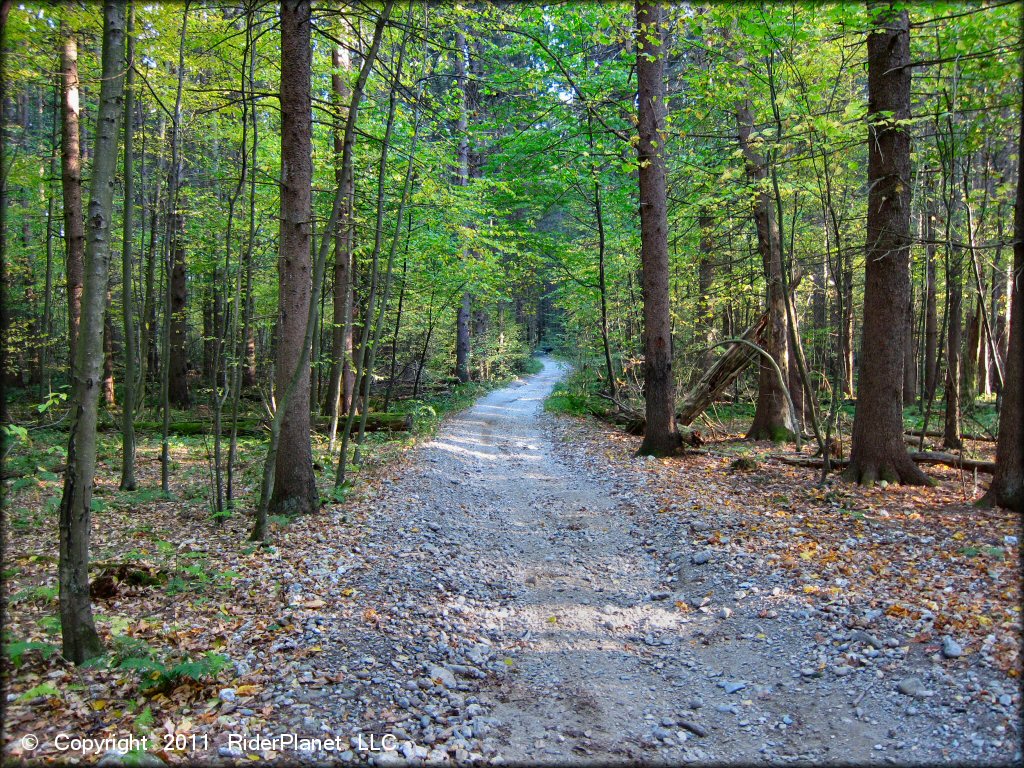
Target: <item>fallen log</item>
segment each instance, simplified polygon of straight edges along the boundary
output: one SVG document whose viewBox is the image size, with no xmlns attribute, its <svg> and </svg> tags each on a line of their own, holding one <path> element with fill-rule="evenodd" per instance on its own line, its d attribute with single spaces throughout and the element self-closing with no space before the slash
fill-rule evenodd
<svg viewBox="0 0 1024 768">
<path fill-rule="evenodd" d="M 677 413 L 677 421 L 684 426 L 688 426 L 715 401 L 724 390 L 729 387 L 748 365 L 758 357 L 758 352 L 744 344 L 732 344 L 726 350 L 704 374 L 684 397 Z M 763 345 L 763 337 L 768 325 L 768 314 L 764 313 L 757 321 L 744 331 L 739 338 Z"/>
<path fill-rule="evenodd" d="M 411 431 L 415 423 L 412 414 L 385 412 L 374 413 L 370 412 L 367 416 L 365 432 L 376 432 L 380 431 L 393 432 Z M 317 422 L 317 430 L 326 430 L 329 425 L 329 420 L 322 419 Z M 358 430 L 359 422 L 358 415 L 353 425 L 353 431 Z"/>
<path fill-rule="evenodd" d="M 997 438 L 985 435 L 969 434 L 961 434 L 961 439 L 995 443 L 997 442 Z M 939 438 L 944 438 L 944 432 L 935 430 L 937 431 L 928 431 L 924 433 L 924 437 Z M 905 434 L 914 437 L 922 437 L 922 430 L 906 430 Z"/>
<path fill-rule="evenodd" d="M 201 435 L 210 433 L 214 430 L 212 421 L 181 421 L 170 423 L 169 434 L 181 436 Z M 238 434 L 245 436 L 257 436 L 264 433 L 266 428 L 260 420 L 254 419 L 238 420 Z M 154 421 L 135 422 L 135 431 L 140 432 L 162 432 L 163 426 L 162 422 Z M 231 428 L 231 421 L 226 419 L 221 422 L 221 434 L 230 434 Z M 112 424 L 108 429 L 113 430 L 121 428 Z"/>
<path fill-rule="evenodd" d="M 993 474 L 995 470 L 995 462 L 963 458 L 947 453 L 926 451 L 924 452 L 909 452 L 910 458 L 917 463 L 948 466 L 952 468 Z M 767 457 L 791 466 L 818 468 L 824 466 L 821 458 L 801 458 L 771 454 Z M 830 465 L 838 469 L 846 467 L 850 462 L 846 459 L 831 459 Z"/>
</svg>

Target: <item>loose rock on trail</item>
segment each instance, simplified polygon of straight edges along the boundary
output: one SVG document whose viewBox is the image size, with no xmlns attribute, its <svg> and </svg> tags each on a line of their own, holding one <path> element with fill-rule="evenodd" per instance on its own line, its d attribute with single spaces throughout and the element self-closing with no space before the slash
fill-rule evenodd
<svg viewBox="0 0 1024 768">
<path fill-rule="evenodd" d="M 348 749 L 291 754 L 289 759 L 399 762 L 630 762 L 993 763 L 1019 760 L 1018 692 L 953 659 L 910 657 L 905 639 L 879 628 L 840 629 L 790 594 L 780 574 L 734 561 L 688 542 L 688 534 L 703 529 L 701 514 L 661 516 L 646 487 L 568 441 L 573 432 L 543 409 L 543 401 L 565 370 L 563 364 L 545 359 L 543 371 L 490 394 L 443 427 L 354 506 L 321 520 L 323 547 L 303 555 L 303 573 L 293 573 L 282 556 L 282 622 L 289 627 L 271 647 L 253 646 L 240 665 L 240 674 L 267 671 L 274 680 L 262 696 L 263 734 L 293 732 L 309 738 L 338 737 Z M 220 758 L 244 757 L 221 740 L 213 749 Z M 970 695 L 981 688 L 996 692 L 990 698 Z M 341 526 L 343 516 L 354 516 L 355 526 Z M 374 750 L 384 740 L 396 750 Z"/>
</svg>

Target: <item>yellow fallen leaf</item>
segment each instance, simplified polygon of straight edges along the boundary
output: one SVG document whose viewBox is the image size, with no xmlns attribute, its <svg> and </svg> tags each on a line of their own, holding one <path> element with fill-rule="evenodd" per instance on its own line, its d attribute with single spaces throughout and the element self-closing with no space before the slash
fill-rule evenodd
<svg viewBox="0 0 1024 768">
<path fill-rule="evenodd" d="M 245 696 L 252 695 L 259 692 L 261 690 L 262 686 L 251 684 L 237 686 L 236 691 L 237 695 Z"/>
<path fill-rule="evenodd" d="M 105 709 L 107 705 L 107 701 L 100 699 L 92 702 L 92 707 L 97 711 L 101 711 Z"/>
</svg>

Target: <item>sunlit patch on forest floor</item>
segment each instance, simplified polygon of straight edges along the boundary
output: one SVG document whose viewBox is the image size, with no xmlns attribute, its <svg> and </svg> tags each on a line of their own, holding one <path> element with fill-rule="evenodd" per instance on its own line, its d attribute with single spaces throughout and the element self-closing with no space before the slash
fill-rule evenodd
<svg viewBox="0 0 1024 768">
<path fill-rule="evenodd" d="M 691 541 L 728 555 L 743 552 L 762 558 L 764 567 L 786 573 L 792 586 L 791 594 L 833 616 L 848 627 L 857 627 L 869 620 L 885 622 L 923 656 L 939 654 L 947 634 L 963 647 L 958 664 L 980 663 L 1016 680 L 1020 672 L 1021 620 L 1019 566 L 1020 517 L 1005 509 L 981 509 L 972 504 L 986 489 L 987 478 L 938 465 L 926 469 L 939 484 L 931 488 L 896 486 L 866 488 L 849 484 L 833 474 L 821 485 L 819 469 L 786 466 L 767 457 L 793 451 L 792 446 L 738 441 L 742 433 L 726 433 L 708 441 L 701 453 L 659 460 L 634 458 L 640 439 L 595 420 L 573 420 L 567 440 L 585 451 L 602 457 L 615 470 L 634 471 L 665 517 L 699 514 L 708 527 Z M 738 455 L 755 459 L 755 469 L 746 471 L 731 468 Z M 814 452 L 805 445 L 804 456 Z"/>
</svg>

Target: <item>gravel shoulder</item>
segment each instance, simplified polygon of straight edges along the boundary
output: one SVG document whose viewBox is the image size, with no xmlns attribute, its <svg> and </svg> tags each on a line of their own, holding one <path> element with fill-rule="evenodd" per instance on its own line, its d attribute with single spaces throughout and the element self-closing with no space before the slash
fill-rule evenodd
<svg viewBox="0 0 1024 768">
<path fill-rule="evenodd" d="M 252 646 L 239 664 L 239 674 L 268 677 L 261 715 L 276 731 L 345 741 L 348 749 L 291 751 L 261 757 L 351 762 L 662 763 L 1008 763 L 1020 761 L 1019 694 L 1012 682 L 951 654 L 920 655 L 883 622 L 850 628 L 798 598 L 784 576 L 757 558 L 706 546 L 709 523 L 699 511 L 664 514 L 639 460 L 627 466 L 610 462 L 580 437 L 586 426 L 544 413 L 542 402 L 566 369 L 547 359 L 542 372 L 490 394 L 451 420 L 349 508 L 320 518 L 321 547 L 303 554 L 300 572 L 282 544 L 280 621 L 288 628 L 271 646 Z M 213 751 L 219 758 L 242 759 L 244 754 L 221 742 Z M 386 736 L 395 738 L 397 751 L 371 749 Z M 694 495 L 701 495 L 700 475 L 693 474 Z"/>
</svg>

